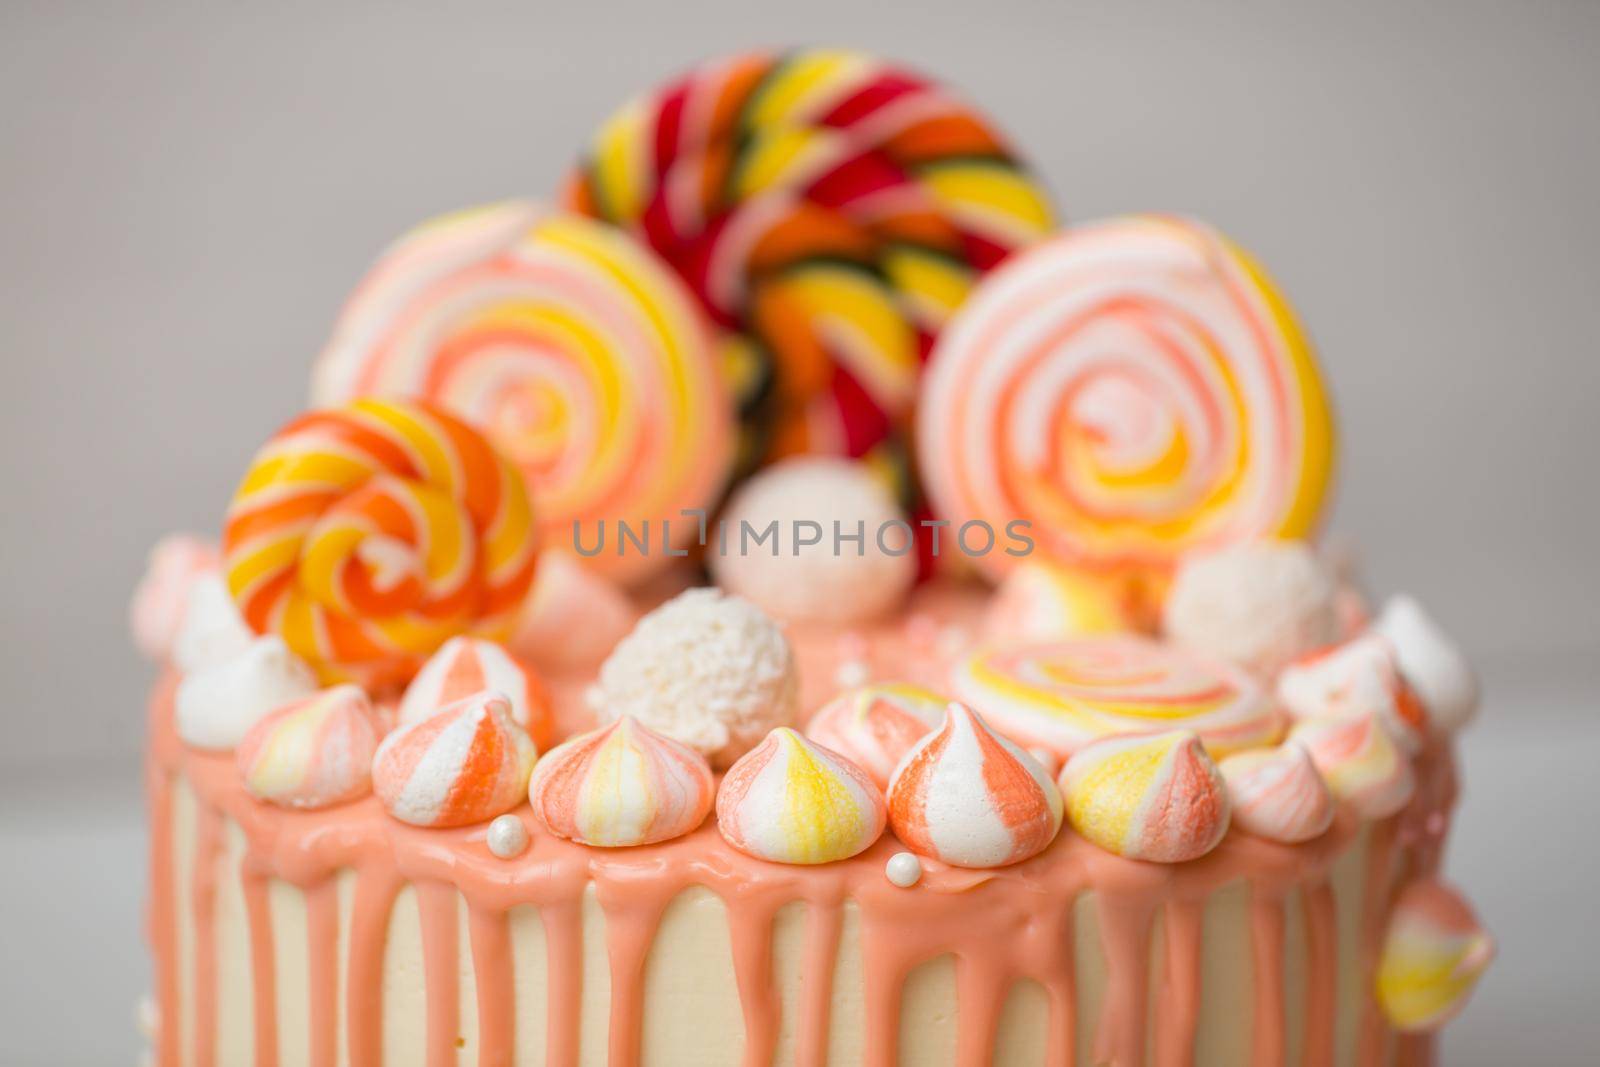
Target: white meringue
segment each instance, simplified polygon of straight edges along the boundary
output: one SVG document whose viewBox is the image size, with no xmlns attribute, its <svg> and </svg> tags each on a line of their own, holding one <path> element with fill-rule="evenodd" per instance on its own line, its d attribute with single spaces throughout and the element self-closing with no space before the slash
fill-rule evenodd
<svg viewBox="0 0 1600 1067">
<path fill-rule="evenodd" d="M 1465 725 L 1475 716 L 1479 701 L 1479 682 L 1462 652 L 1415 599 L 1399 594 L 1388 601 L 1373 629 L 1389 641 L 1402 675 L 1419 697 L 1431 723 L 1438 730 L 1449 735 Z"/>
<path fill-rule="evenodd" d="M 1372 714 L 1379 716 L 1409 753 L 1420 750 L 1429 725 L 1414 693 L 1401 676 L 1390 643 L 1380 634 L 1368 632 L 1340 645 L 1304 658 L 1286 668 L 1278 677 L 1276 689 L 1281 704 L 1295 719 Z"/>
<path fill-rule="evenodd" d="M 198 576 L 190 587 L 181 622 L 172 646 L 172 658 L 177 667 L 186 674 L 219 665 L 242 654 L 258 638 L 242 617 L 220 573 L 214 572 Z"/>
<path fill-rule="evenodd" d="M 291 652 L 281 637 L 270 635 L 253 639 L 238 655 L 184 676 L 176 689 L 174 716 L 177 733 L 188 744 L 200 749 L 231 750 L 261 718 L 278 708 L 314 694 L 319 686 L 311 668 Z"/>
</svg>

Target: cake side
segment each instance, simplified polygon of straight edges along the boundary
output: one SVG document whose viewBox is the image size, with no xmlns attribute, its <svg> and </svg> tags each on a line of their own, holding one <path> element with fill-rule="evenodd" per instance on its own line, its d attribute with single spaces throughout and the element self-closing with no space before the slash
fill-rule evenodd
<svg viewBox="0 0 1600 1067">
<path fill-rule="evenodd" d="M 1282 845 L 1234 832 L 1204 859 L 1172 867 L 1123 860 L 1066 833 L 1042 854 L 1009 868 L 969 872 L 927 860 L 913 893 L 890 884 L 883 867 L 899 846 L 887 837 L 856 858 L 818 868 L 785 868 L 734 851 L 709 824 L 677 841 L 618 852 L 594 850 L 549 836 L 521 809 L 533 843 L 515 866 L 489 854 L 483 825 L 453 831 L 398 824 L 372 798 L 323 812 L 289 812 L 259 804 L 241 788 L 232 759 L 186 748 L 171 730 L 172 678 L 159 683 L 151 705 L 152 927 L 163 1021 L 159 1063 L 396 1063 L 799 1062 L 1428 1063 L 1431 1039 L 1395 1036 L 1371 998 L 1372 975 L 1395 889 L 1436 866 L 1455 790 L 1450 752 L 1438 746 L 1417 759 L 1418 794 L 1402 813 L 1370 824 L 1342 807 L 1330 832 L 1304 845 Z"/>
</svg>

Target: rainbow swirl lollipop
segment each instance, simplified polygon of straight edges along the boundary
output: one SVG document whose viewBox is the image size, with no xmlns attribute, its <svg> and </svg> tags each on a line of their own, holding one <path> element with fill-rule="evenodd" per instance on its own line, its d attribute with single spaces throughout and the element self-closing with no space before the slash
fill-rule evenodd
<svg viewBox="0 0 1600 1067">
<path fill-rule="evenodd" d="M 1333 439 L 1329 409 L 1308 340 L 1275 286 L 1247 254 L 1208 226 L 1172 217 L 1140 216 L 1075 227 L 1028 251 L 987 280 L 941 337 L 929 367 L 919 408 L 918 449 L 924 481 L 935 508 L 955 523 L 982 519 L 998 531 L 1015 519 L 1029 520 L 1038 552 L 1068 564 L 1164 574 L 1182 553 L 1269 536 L 1298 537 L 1315 528 L 1332 469 Z M 1014 566 L 1016 558 L 996 551 L 981 560 L 996 575 Z"/>
<path fill-rule="evenodd" d="M 863 456 L 904 430 L 927 349 L 978 275 L 1052 227 L 1051 211 L 1041 189 L 985 118 L 926 80 L 861 54 L 811 48 L 795 52 L 746 54 L 710 62 L 620 110 L 600 129 L 571 185 L 569 200 L 577 209 L 638 232 L 685 278 L 726 336 L 728 363 L 749 429 L 746 462 L 803 451 Z"/>
<path fill-rule="evenodd" d="M 977 708 L 994 727 L 1022 745 L 1043 747 L 1064 759 L 1098 737 L 1126 734 L 1153 734 L 1185 729 L 1198 735 L 1214 758 L 1242 749 L 1272 744 L 1284 730 L 1282 719 L 1258 684 L 1242 671 L 1227 664 L 1194 658 L 1171 646 L 1137 636 L 1115 636 L 1042 644 L 1000 645 L 978 651 L 956 666 L 951 683 L 957 697 Z"/>
<path fill-rule="evenodd" d="M 313 403 L 326 406 L 369 394 L 428 399 L 483 429 L 499 449 L 522 469 L 539 506 L 538 528 L 547 547 L 573 545 L 575 522 L 583 545 L 596 544 L 600 521 L 658 525 L 670 520 L 681 546 L 696 527 L 679 512 L 715 503 L 732 460 L 733 422 L 703 316 L 682 283 L 649 250 L 610 226 L 514 200 L 461 212 L 424 223 L 402 237 L 381 256 L 349 300 L 314 373 Z M 585 564 L 614 579 L 635 579 L 672 559 L 659 549 L 648 554 L 601 552 Z"/>
<path fill-rule="evenodd" d="M 230 591 L 252 629 L 281 634 L 291 649 L 330 679 L 355 679 L 374 684 L 408 677 L 430 653 L 459 632 L 496 636 L 508 631 L 534 575 L 533 517 L 522 477 L 476 430 L 425 403 L 362 400 L 342 408 L 310 412 L 287 425 L 260 450 L 231 503 L 224 530 L 223 563 Z"/>
</svg>

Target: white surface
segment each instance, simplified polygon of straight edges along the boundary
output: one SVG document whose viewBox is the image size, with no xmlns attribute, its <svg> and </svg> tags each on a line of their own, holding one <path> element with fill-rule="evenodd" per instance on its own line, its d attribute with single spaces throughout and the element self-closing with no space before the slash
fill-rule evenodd
<svg viewBox="0 0 1600 1067">
<path fill-rule="evenodd" d="M 1593 985 L 1600 953 L 1595 904 L 1600 867 L 1592 782 L 1600 740 L 1600 669 L 1592 664 L 1490 677 L 1490 708 L 1464 742 L 1465 793 L 1447 871 L 1467 892 L 1500 942 L 1500 954 L 1466 1013 L 1448 1028 L 1443 1063 L 1451 1067 L 1590 1064 L 1600 1046 L 1600 1014 L 1595 1011 Z M 0 1028 L 5 1045 L 0 1062 L 33 1065 L 129 1064 L 139 1044 L 133 1024 L 136 1000 L 149 986 L 141 938 L 144 856 L 141 789 L 133 776 L 116 774 L 54 782 L 12 781 L 0 794 L 0 855 L 7 857 L 0 898 Z"/>
</svg>

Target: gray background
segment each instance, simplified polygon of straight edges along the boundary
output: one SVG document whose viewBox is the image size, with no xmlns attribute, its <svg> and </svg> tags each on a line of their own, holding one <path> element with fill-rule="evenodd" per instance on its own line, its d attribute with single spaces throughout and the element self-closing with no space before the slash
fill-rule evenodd
<svg viewBox="0 0 1600 1067">
<path fill-rule="evenodd" d="M 423 216 L 492 198 L 551 191 L 594 125 L 625 97 L 704 56 L 767 43 L 838 43 L 881 52 L 938 75 L 994 113 L 1036 164 L 1071 220 L 1146 209 L 1197 213 L 1255 250 L 1279 277 L 1319 341 L 1344 436 L 1334 530 L 1359 544 L 1374 588 L 1413 590 L 1467 642 L 1489 681 L 1489 710 L 1465 748 L 1468 794 L 1452 867 L 1503 939 L 1503 959 L 1448 1042 L 1448 1063 L 1590 1063 L 1600 1040 L 1593 1000 L 1594 801 L 1581 796 L 1600 750 L 1596 535 L 1600 522 L 1600 361 L 1594 334 L 1600 239 L 1600 4 L 1275 5 L 998 2 L 943 5 L 812 0 L 765 9 L 737 3 L 366 8 L 6 6 L 0 13 L 0 462 L 3 472 L 0 752 L 0 842 L 13 865 L 1 884 L 0 956 L 49 964 L 20 977 L 0 967 L 0 1023 L 14 1063 L 118 1063 L 132 1056 L 128 1006 L 145 981 L 136 930 L 141 861 L 136 766 L 146 674 L 125 639 L 125 603 L 150 542 L 172 528 L 212 529 L 253 448 L 305 402 L 307 369 L 345 292 L 384 242 Z"/>
</svg>

